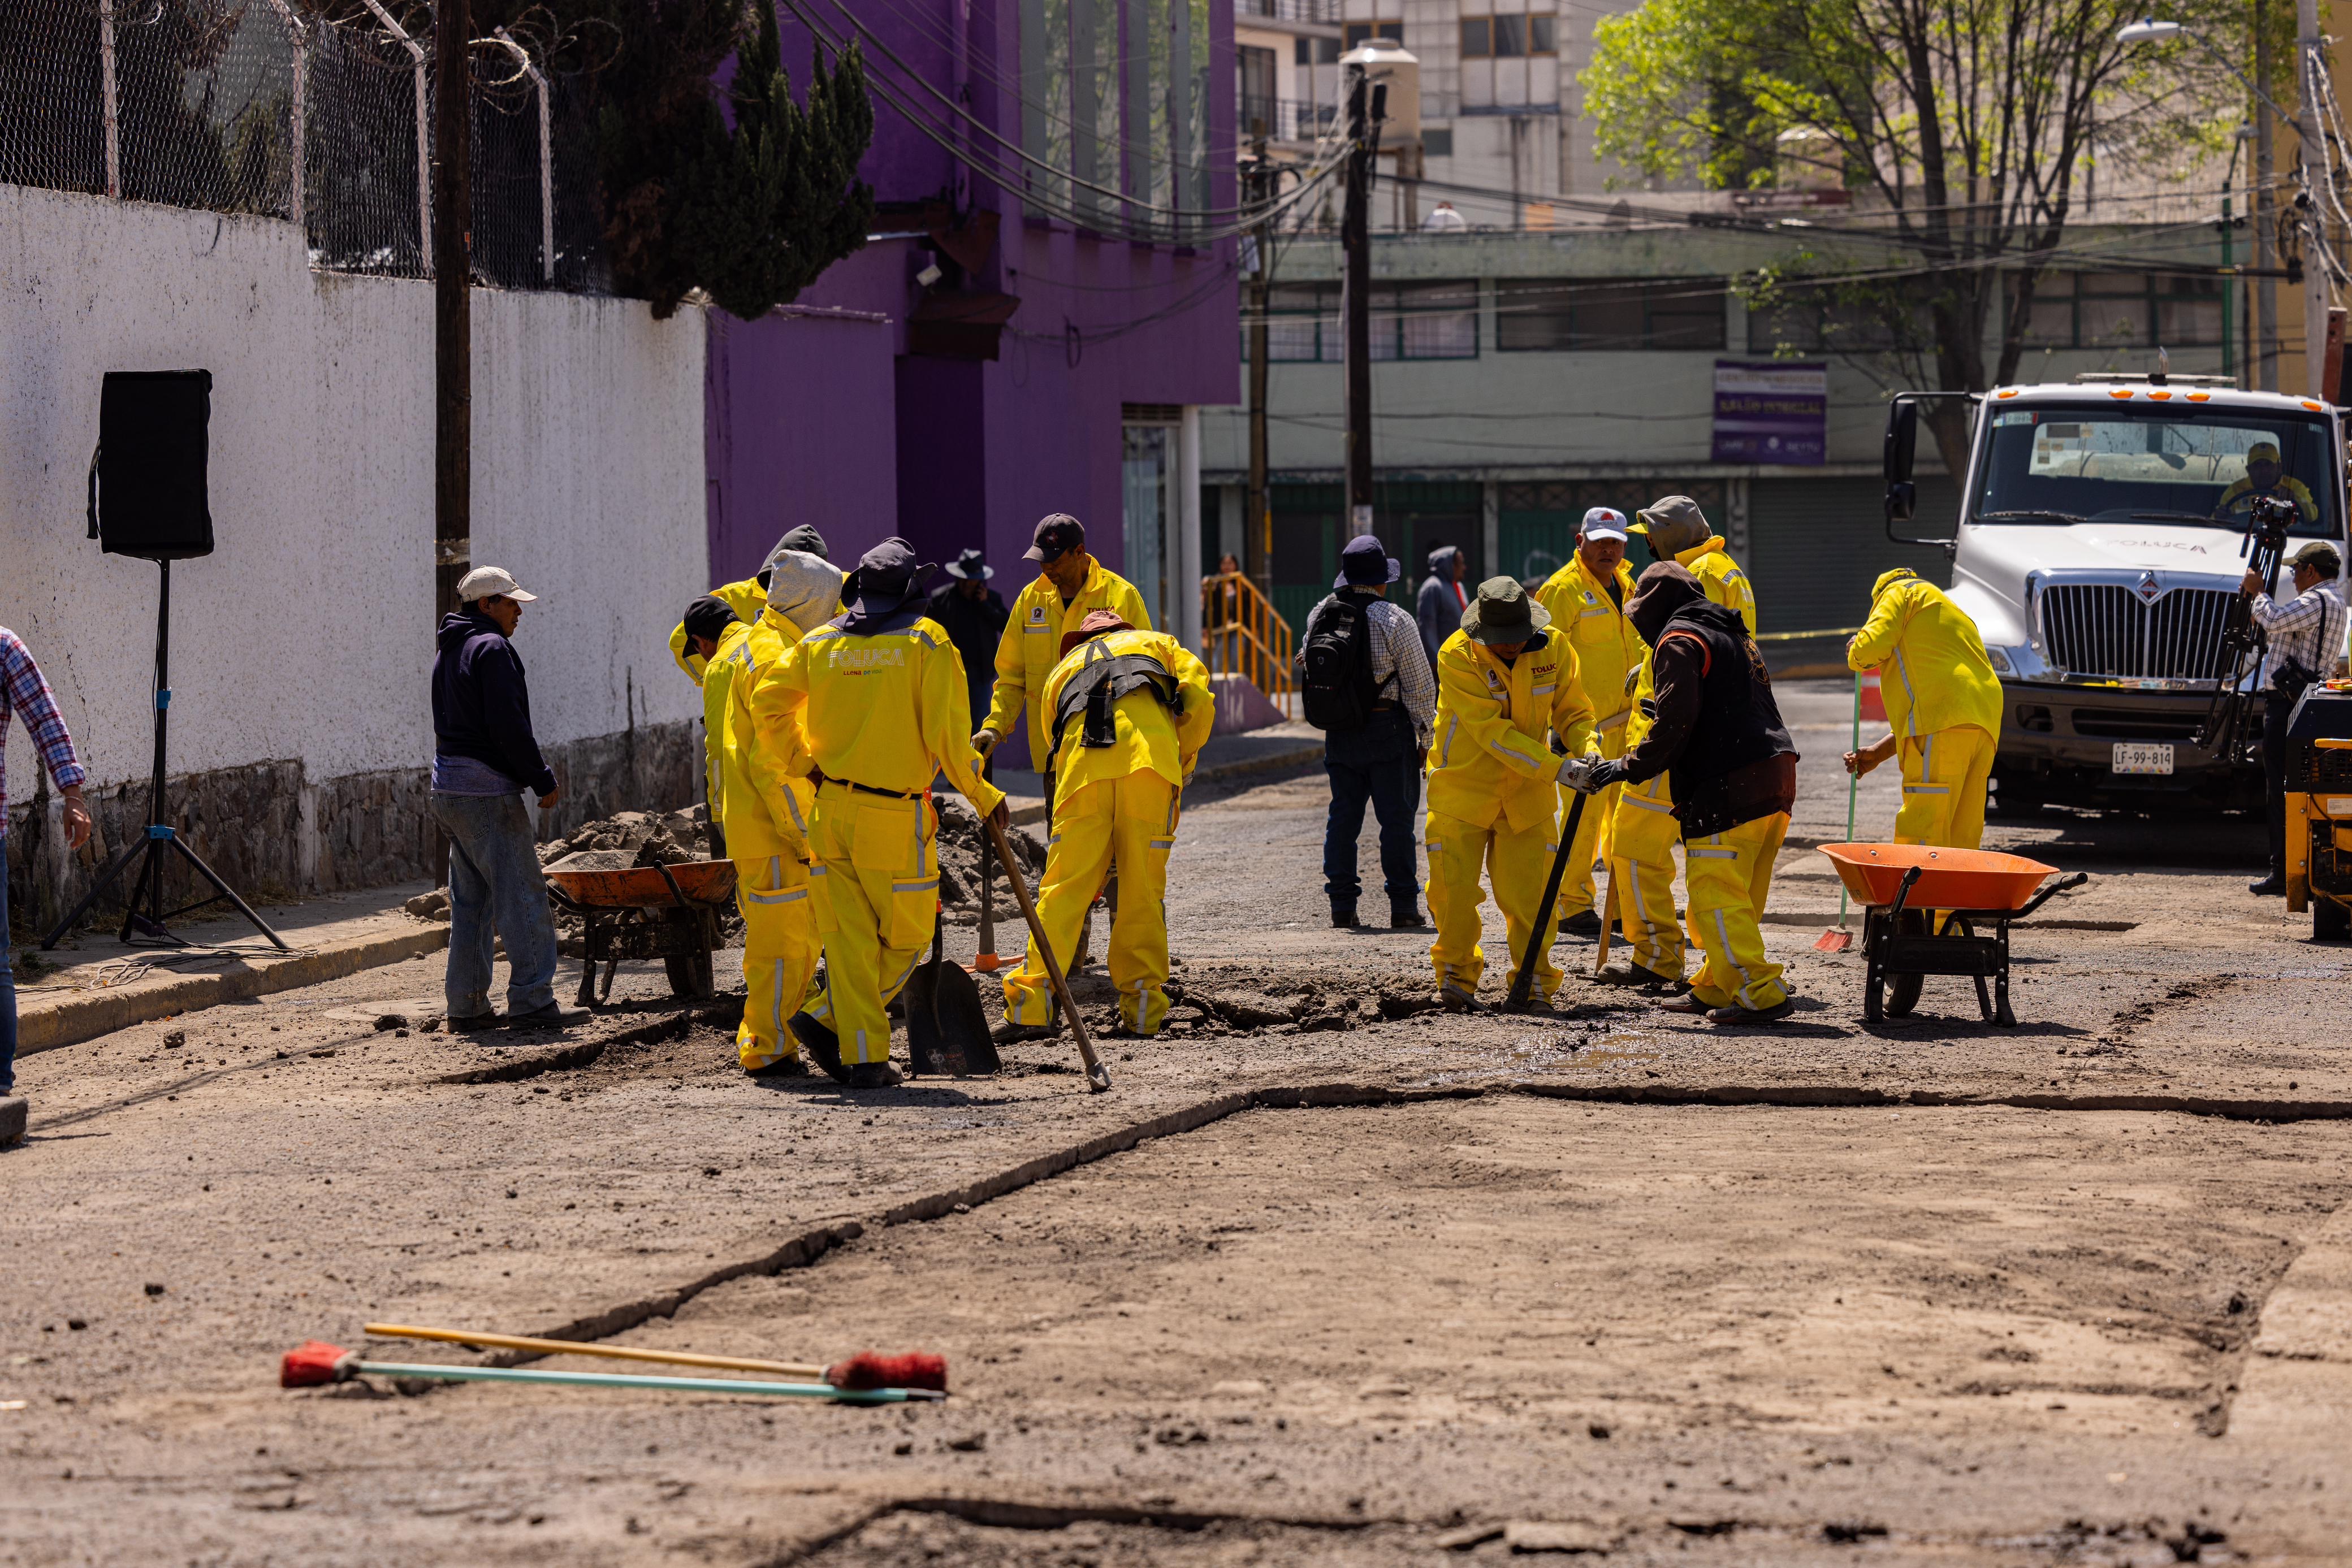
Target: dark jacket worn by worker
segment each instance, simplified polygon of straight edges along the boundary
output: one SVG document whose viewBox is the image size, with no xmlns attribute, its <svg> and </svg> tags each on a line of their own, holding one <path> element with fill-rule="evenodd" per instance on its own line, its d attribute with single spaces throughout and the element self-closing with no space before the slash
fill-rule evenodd
<svg viewBox="0 0 2352 1568">
<path fill-rule="evenodd" d="M 1454 572 L 1461 551 L 1449 546 L 1432 552 L 1428 561 L 1431 574 L 1423 581 L 1416 597 L 1416 616 L 1425 653 L 1433 671 L 1437 667 L 1440 652 L 1447 639 L 1461 628 L 1462 617 L 1467 607 L 1468 597 Z"/>
<path fill-rule="evenodd" d="M 972 714 L 977 721 L 989 711 L 996 653 L 1010 614 L 1001 596 L 991 588 L 978 601 L 963 596 L 960 580 L 934 590 L 928 599 L 928 615 L 945 629 L 963 662 Z"/>
<path fill-rule="evenodd" d="M 516 784 L 543 797 L 556 790 L 556 779 L 541 755 L 533 735 L 524 665 L 495 621 L 475 610 L 446 614 L 437 634 L 438 652 L 431 681 L 436 750 L 442 756 L 472 758 L 494 768 Z"/>
<path fill-rule="evenodd" d="M 1701 838 L 1793 808 L 1798 755 L 1778 711 L 1764 661 L 1738 612 L 1710 601 L 1694 578 L 1684 569 L 1653 567 L 1627 612 L 1637 632 L 1652 645 L 1656 711 L 1649 732 L 1623 758 L 1623 777 L 1638 783 L 1668 770 L 1685 839 Z"/>
</svg>

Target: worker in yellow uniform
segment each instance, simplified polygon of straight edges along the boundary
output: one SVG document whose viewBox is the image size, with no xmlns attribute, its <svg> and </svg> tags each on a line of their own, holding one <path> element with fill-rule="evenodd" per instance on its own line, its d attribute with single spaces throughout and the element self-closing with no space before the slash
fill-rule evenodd
<svg viewBox="0 0 2352 1568">
<path fill-rule="evenodd" d="M 2301 480 L 2284 474 L 2280 451 L 2276 444 L 2264 440 L 2252 444 L 2247 452 L 2244 476 L 2223 490 L 2212 514 L 2216 519 L 2242 529 L 2248 522 L 2254 497 L 2266 497 L 2293 500 L 2297 509 L 2299 522 L 2308 524 L 2318 520 L 2320 515 L 2311 490 Z"/>
<path fill-rule="evenodd" d="M 1602 757 L 1622 756 L 1633 698 L 1628 685 L 1647 650 L 1624 613 L 1635 580 L 1624 559 L 1629 542 L 1627 518 L 1613 508 L 1595 507 L 1585 513 L 1572 556 L 1537 592 L 1537 598 L 1574 649 L 1581 684 L 1595 713 L 1595 741 Z M 1614 786 L 1593 800 L 1583 813 L 1560 889 L 1558 908 L 1561 935 L 1597 938 L 1603 915 L 1595 911 L 1595 873 L 1606 858 L 1619 789 Z"/>
<path fill-rule="evenodd" d="M 1661 1004 L 1670 1010 L 1698 1013 L 1719 1024 L 1773 1023 L 1788 1018 L 1794 1007 L 1764 948 L 1759 922 L 1795 798 L 1797 755 L 1779 714 L 1761 654 L 1738 613 L 1708 599 L 1696 577 L 1682 565 L 1653 564 L 1639 580 L 1630 616 L 1651 650 L 1655 709 L 1648 731 L 1621 759 L 1573 758 L 1563 769 L 1573 787 L 1593 793 L 1621 780 L 1636 783 L 1671 770 L 1676 819 L 1685 852 L 1692 923 L 1707 961 L 1689 994 Z"/>
<path fill-rule="evenodd" d="M 1116 868 L 1123 890 L 1109 935 L 1107 967 L 1118 995 L 1121 1032 L 1139 1037 L 1157 1035 L 1168 1011 L 1169 950 L 1164 903 L 1167 861 L 1173 847 L 1181 790 L 1215 722 L 1214 701 L 1205 664 L 1168 634 L 1131 627 L 1113 611 L 1097 610 L 1064 640 L 1064 656 L 1047 675 L 1042 692 L 1053 720 L 1047 736 L 1055 796 L 1047 862 L 1036 897 L 1036 914 L 1058 964 L 1067 962 L 1105 878 Z M 1024 963 L 1003 977 L 1005 1023 L 997 1037 L 1003 1042 L 1047 1037 L 1055 1031 L 1050 983 L 1034 936 Z"/>
<path fill-rule="evenodd" d="M 1874 585 L 1869 620 L 1848 645 L 1848 666 L 1858 672 L 1877 668 L 1891 733 L 1872 746 L 1844 755 L 1848 770 L 1859 778 L 1899 751 L 1903 790 L 1894 831 L 1898 843 L 1978 849 L 1981 842 L 1990 776 L 2004 709 L 2003 694 L 1975 622 L 1947 594 L 1906 568 L 1884 573 Z"/>
<path fill-rule="evenodd" d="M 1667 774 L 1661 771 L 1622 788 L 1612 821 L 1608 864 L 1623 933 L 1632 954 L 1630 979 L 1643 984 L 1676 984 L 1685 970 L 1683 934 L 1675 920 L 1673 853 L 1681 838 Z M 1749 582 L 1691 497 L 1672 495 L 1640 511 L 1632 531 L 1643 536 L 1654 560 L 1680 565 L 1691 573 L 1709 600 L 1737 612 L 1751 634 L 1756 623 L 1755 600 Z M 1641 743 L 1651 724 L 1654 706 L 1654 676 L 1646 651 L 1634 674 L 1626 733 L 1619 756 Z"/>
<path fill-rule="evenodd" d="M 1128 581 L 1102 566 L 1086 551 L 1084 525 L 1067 514 L 1052 514 L 1036 524 L 1025 559 L 1039 563 L 1039 575 L 1015 598 L 995 655 L 995 682 L 989 715 L 971 738 L 972 747 L 985 758 L 1021 719 L 1026 717 L 1031 767 L 1041 775 L 1050 771 L 1052 716 L 1045 700 L 1046 678 L 1061 660 L 1062 639 L 1079 629 L 1088 614 L 1108 609 L 1136 630 L 1153 629 L 1139 592 Z"/>
<path fill-rule="evenodd" d="M 1558 845 L 1561 783 L 1568 781 L 1567 767 L 1547 738 L 1554 737 L 1570 759 L 1581 762 L 1593 741 L 1593 708 L 1578 676 L 1577 658 L 1568 640 L 1515 578 L 1498 577 L 1482 582 L 1457 631 L 1441 645 L 1424 832 L 1428 898 L 1437 934 L 1430 952 L 1442 1002 L 1457 1011 L 1474 1008 L 1486 958 L 1480 945 L 1483 867 L 1505 918 L 1509 964 L 1515 966 L 1536 941 L 1535 996 L 1548 1001 L 1563 977 L 1549 956 L 1554 910 L 1539 906 Z"/>
<path fill-rule="evenodd" d="M 811 872 L 812 902 L 824 953 L 826 982 L 820 996 L 788 1023 L 818 1066 L 855 1089 L 881 1088 L 900 1081 L 888 1062 L 890 1026 L 886 1011 L 933 936 L 940 888 L 936 817 L 928 796 L 933 777 L 940 774 L 983 815 L 1003 824 L 1003 793 L 983 779 L 970 743 L 970 702 L 961 659 L 944 629 L 923 614 L 922 579 L 929 571 L 905 540 L 893 537 L 867 552 L 841 590 L 846 612 L 813 630 L 783 653 L 774 681 L 761 683 L 753 700 L 761 743 L 784 748 L 786 772 L 817 780 Z"/>
<path fill-rule="evenodd" d="M 802 524 L 785 534 L 753 577 L 719 586 L 710 593 L 730 606 L 737 619 L 748 626 L 757 621 L 762 609 L 772 566 L 777 557 L 789 550 L 812 555 L 822 560 L 828 558 L 827 547 L 815 528 Z M 682 621 L 670 635 L 670 649 L 678 666 L 699 685 L 706 657 L 690 646 L 687 630 Z"/>
<path fill-rule="evenodd" d="M 738 1033 L 739 1063 L 755 1076 L 802 1076 L 807 1072 L 786 1021 L 804 1003 L 821 951 L 808 885 L 809 834 L 814 810 L 814 786 L 787 771 L 794 752 L 790 746 L 762 743 L 755 711 L 762 684 L 772 684 L 785 652 L 838 609 L 842 574 L 817 556 L 779 550 L 762 574 L 771 578 L 757 623 L 730 630 L 705 674 L 705 690 L 721 686 L 728 695 L 719 727 L 721 739 L 721 785 L 713 796 L 737 875 L 737 903 L 745 923 L 743 969 L 747 997 Z"/>
<path fill-rule="evenodd" d="M 690 603 L 675 633 L 679 662 L 702 692 L 706 774 L 704 800 L 708 803 L 710 822 L 723 835 L 724 748 L 728 707 L 732 678 L 740 664 L 733 656 L 751 630 L 727 601 L 716 595 L 703 595 Z"/>
</svg>

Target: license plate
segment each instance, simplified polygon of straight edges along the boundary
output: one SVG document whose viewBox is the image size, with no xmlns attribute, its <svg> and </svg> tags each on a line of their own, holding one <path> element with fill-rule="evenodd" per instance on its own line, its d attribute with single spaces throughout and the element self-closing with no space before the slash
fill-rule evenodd
<svg viewBox="0 0 2352 1568">
<path fill-rule="evenodd" d="M 2116 774 L 2139 774 L 2169 775 L 2174 771 L 2174 746 L 2169 743 L 2116 743 L 2113 747 L 2111 772 Z"/>
</svg>

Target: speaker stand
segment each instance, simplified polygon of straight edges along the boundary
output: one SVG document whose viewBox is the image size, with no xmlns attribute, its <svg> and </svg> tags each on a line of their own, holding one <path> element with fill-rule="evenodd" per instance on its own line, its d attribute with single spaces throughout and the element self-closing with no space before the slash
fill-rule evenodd
<svg viewBox="0 0 2352 1568">
<path fill-rule="evenodd" d="M 166 922 L 216 904 L 229 903 L 282 953 L 291 949 L 264 920 L 164 822 L 168 707 L 171 696 L 168 676 L 171 561 L 161 559 L 162 582 L 158 621 L 150 819 L 142 842 L 135 841 L 118 854 L 90 889 L 40 945 L 44 950 L 54 948 L 100 898 L 110 892 L 137 860 L 139 863 L 129 894 L 122 898 L 125 912 L 120 939 L 127 945 L 144 943 L 179 946 L 190 945 L 168 930 Z M 164 873 L 175 853 L 215 890 L 210 895 L 168 910 L 164 908 Z"/>
</svg>

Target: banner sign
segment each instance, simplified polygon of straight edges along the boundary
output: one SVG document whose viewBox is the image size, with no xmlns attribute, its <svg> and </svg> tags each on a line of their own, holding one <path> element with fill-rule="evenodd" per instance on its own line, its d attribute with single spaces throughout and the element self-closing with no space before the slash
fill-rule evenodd
<svg viewBox="0 0 2352 1568">
<path fill-rule="evenodd" d="M 1713 461 L 1717 463 L 1820 465 L 1826 462 L 1827 364 L 1782 361 L 1753 362 L 1717 361 L 1714 370 Z"/>
</svg>

